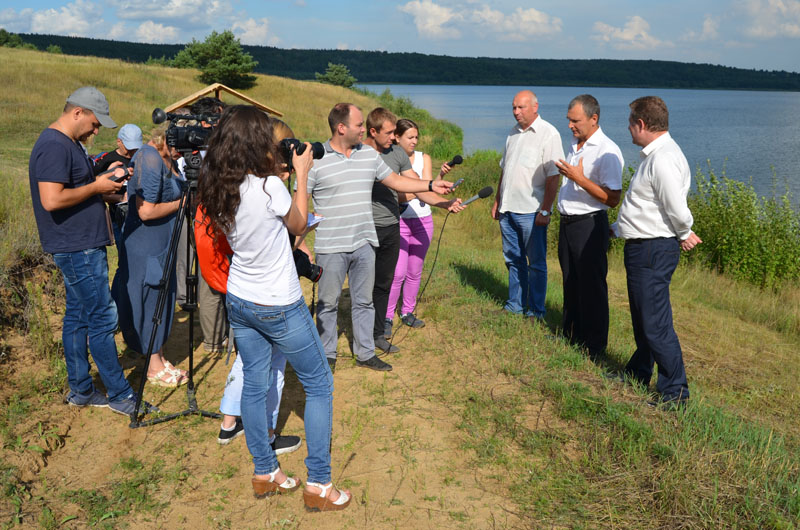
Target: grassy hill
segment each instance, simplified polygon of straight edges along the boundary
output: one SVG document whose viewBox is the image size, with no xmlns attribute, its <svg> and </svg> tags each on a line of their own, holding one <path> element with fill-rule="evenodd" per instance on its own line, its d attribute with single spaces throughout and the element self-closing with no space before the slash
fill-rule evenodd
<svg viewBox="0 0 800 530">
<path fill-rule="evenodd" d="M 0 103 L 0 307 L 3 320 L 0 340 L 0 523 L 3 527 L 80 528 L 186 528 L 399 528 L 794 528 L 800 525 L 800 335 L 777 322 L 796 321 L 800 306 L 800 289 L 791 286 L 773 294 L 688 265 L 680 266 L 671 284 L 676 326 L 684 351 L 693 400 L 687 410 L 675 414 L 647 408 L 648 390 L 606 380 L 603 371 L 620 367 L 632 353 L 633 343 L 621 255 L 615 250 L 610 255 L 609 289 L 611 307 L 610 360 L 598 367 L 558 337 L 561 303 L 560 273 L 554 251 L 550 253 L 546 325 L 495 313 L 506 296 L 507 280 L 497 225 L 489 219 L 489 201 L 479 201 L 457 216 L 435 215 L 436 237 L 445 224 L 433 277 L 419 304 L 419 316 L 429 324 L 421 330 L 399 329 L 394 340 L 402 352 L 391 356 L 394 372 L 379 373 L 358 369 L 350 357 L 349 298 L 345 289 L 335 386 L 332 455 L 334 481 L 354 491 L 354 503 L 344 512 L 331 515 L 305 514 L 298 494 L 257 501 L 250 492 L 252 465 L 243 440 L 222 448 L 215 443 L 218 422 L 194 416 L 149 428 L 129 429 L 126 419 L 104 410 L 75 410 L 61 403 L 67 385 L 58 341 L 63 300 L 60 275 L 40 250 L 29 202 L 26 160 L 38 133 L 58 115 L 69 92 L 83 84 L 95 84 L 108 95 L 114 120 L 146 126 L 153 107 L 164 106 L 200 88 L 192 72 L 128 64 L 117 61 L 0 48 L 0 74 L 8 87 Z M 376 101 L 343 89 L 263 75 L 247 94 L 283 112 L 300 138 L 325 139 L 327 112 L 334 102 L 350 99 L 368 110 Z M 188 323 L 176 322 L 164 353 L 175 363 L 188 368 L 187 351 L 194 347 L 199 405 L 215 411 L 228 370 L 224 357 L 205 354 L 198 344 L 188 345 Z M 477 153 L 455 171 L 465 179 L 464 197 L 497 180 L 497 153 Z M 289 372 L 279 426 L 284 433 L 302 435 L 303 396 L 295 377 Z M 146 387 L 146 398 L 168 412 L 185 408 L 184 392 Z M 141 378 L 141 357 L 120 344 L 121 362 L 133 385 Z M 305 448 L 280 458 L 282 468 L 304 479 Z M 90 151 L 110 148 L 115 131 L 102 131 Z M 434 262 L 436 240 L 426 264 L 426 276 Z M 442 126 L 431 121 L 422 132 Z"/>
</svg>

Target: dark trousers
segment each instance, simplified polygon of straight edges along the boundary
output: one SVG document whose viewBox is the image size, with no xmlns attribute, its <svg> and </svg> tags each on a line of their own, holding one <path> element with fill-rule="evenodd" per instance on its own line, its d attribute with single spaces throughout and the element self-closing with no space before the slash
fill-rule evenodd
<svg viewBox="0 0 800 530">
<path fill-rule="evenodd" d="M 607 254 L 609 239 L 609 229 L 607 213 L 603 210 L 590 214 L 575 216 L 561 216 L 559 235 L 558 255 L 563 277 L 563 303 L 562 326 L 564 334 L 572 343 L 587 349 L 591 357 L 602 355 L 607 348 L 609 319 L 608 295 L 606 278 L 608 269 Z"/>
<path fill-rule="evenodd" d="M 375 279 L 373 291 L 373 302 L 375 310 L 374 338 L 383 337 L 384 333 L 384 324 L 386 316 L 389 296 L 400 249 L 400 233 L 399 223 L 386 227 L 376 227 L 379 246 L 375 250 Z"/>
<path fill-rule="evenodd" d="M 689 391 L 680 344 L 674 329 L 669 290 L 672 275 L 677 266 L 680 256 L 679 242 L 674 237 L 642 240 L 630 240 L 625 243 L 624 255 L 630 308 L 637 349 L 626 366 L 626 372 L 644 385 L 648 385 L 652 376 L 654 362 L 658 367 L 657 389 L 664 401 L 689 398 Z"/>
</svg>

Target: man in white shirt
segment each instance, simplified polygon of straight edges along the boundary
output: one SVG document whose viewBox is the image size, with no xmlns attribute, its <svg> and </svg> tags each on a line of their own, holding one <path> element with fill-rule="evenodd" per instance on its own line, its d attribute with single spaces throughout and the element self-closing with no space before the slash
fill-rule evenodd
<svg viewBox="0 0 800 530">
<path fill-rule="evenodd" d="M 566 337 L 574 344 L 587 350 L 590 358 L 596 359 L 605 354 L 608 338 L 609 314 L 606 277 L 608 268 L 607 259 L 609 232 L 607 209 L 618 204 L 621 196 L 623 159 L 619 147 L 605 135 L 599 125 L 600 106 L 593 96 L 586 94 L 575 97 L 569 104 L 567 118 L 573 137 L 567 159 L 556 163 L 560 173 L 565 177 L 559 194 L 558 207 L 561 214 L 558 251 L 563 281 L 563 303 L 562 328 Z"/>
<path fill-rule="evenodd" d="M 491 212 L 494 219 L 499 220 L 503 244 L 504 258 L 509 271 L 509 297 L 503 309 L 512 313 L 525 315 L 533 319 L 543 319 L 545 312 L 545 302 L 547 279 L 546 253 L 547 233 L 551 208 L 558 190 L 559 174 L 555 163 L 564 157 L 560 136 L 556 128 L 538 116 L 538 101 L 533 91 L 525 90 L 516 94 L 512 106 L 517 125 L 513 128 L 507 138 L 504 153 L 500 163 L 502 169 L 498 189 Z"/>
<path fill-rule="evenodd" d="M 626 374 L 646 386 L 650 383 L 654 363 L 658 365 L 657 391 L 660 395 L 660 402 L 674 407 L 683 405 L 689 400 L 689 392 L 680 343 L 674 330 L 669 293 L 671 278 L 679 260 L 681 250 L 688 251 L 703 241 L 691 230 L 693 218 L 686 201 L 690 185 L 691 176 L 689 166 L 680 148 L 668 133 L 668 110 L 663 100 L 652 95 L 634 100 L 630 105 L 629 129 L 633 143 L 642 147 L 640 164 L 632 179 L 618 215 L 618 228 L 620 236 L 626 240 L 624 253 L 630 309 L 637 348 L 625 369 Z"/>
</svg>

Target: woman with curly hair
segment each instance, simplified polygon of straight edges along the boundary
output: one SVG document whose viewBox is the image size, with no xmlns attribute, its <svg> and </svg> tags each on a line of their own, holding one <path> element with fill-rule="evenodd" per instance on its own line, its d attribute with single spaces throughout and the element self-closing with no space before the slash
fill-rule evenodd
<svg viewBox="0 0 800 530">
<path fill-rule="evenodd" d="M 252 106 L 238 105 L 226 109 L 210 139 L 199 182 L 199 197 L 210 220 L 210 230 L 218 230 L 225 234 L 233 252 L 228 279 L 226 304 L 244 374 L 241 409 L 247 444 L 254 461 L 253 489 L 256 496 L 297 490 L 301 481 L 287 476 L 280 468 L 269 442 L 266 397 L 271 384 L 271 359 L 273 347 L 279 349 L 293 367 L 306 393 L 304 420 L 308 456 L 305 461 L 309 473 L 303 498 L 308 509 L 325 511 L 345 509 L 351 499 L 350 492 L 337 490 L 331 483 L 330 450 L 333 380 L 316 328 L 304 300 L 295 268 L 287 231 L 299 235 L 306 227 L 308 198 L 306 189 L 308 172 L 312 164 L 310 147 L 301 157 L 294 153 L 293 164 L 297 173 L 297 191 L 293 199 L 279 178 L 279 162 L 270 121 L 266 114 Z"/>
</svg>

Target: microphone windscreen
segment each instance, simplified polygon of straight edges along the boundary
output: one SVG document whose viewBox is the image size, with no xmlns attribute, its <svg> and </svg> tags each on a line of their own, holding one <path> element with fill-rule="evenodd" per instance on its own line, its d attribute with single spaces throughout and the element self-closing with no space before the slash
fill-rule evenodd
<svg viewBox="0 0 800 530">
<path fill-rule="evenodd" d="M 494 190 L 492 186 L 488 186 L 478 191 L 478 195 L 481 199 L 487 197 L 492 194 Z"/>
<path fill-rule="evenodd" d="M 462 159 L 461 155 L 456 155 L 448 165 L 452 166 L 455 165 L 461 164 L 463 161 L 463 157 Z"/>
</svg>

